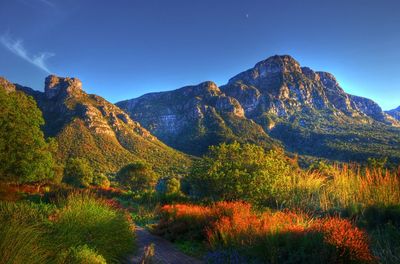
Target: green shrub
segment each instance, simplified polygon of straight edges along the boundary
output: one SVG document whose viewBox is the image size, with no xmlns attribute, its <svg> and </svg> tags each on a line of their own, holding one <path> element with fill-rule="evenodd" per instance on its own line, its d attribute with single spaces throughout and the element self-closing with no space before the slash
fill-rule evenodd
<svg viewBox="0 0 400 264">
<path fill-rule="evenodd" d="M 0 202 L 0 264 L 29 263 L 97 263 L 116 263 L 120 259 L 133 250 L 135 246 L 132 221 L 124 212 L 112 208 L 104 201 L 87 194 L 71 194 L 67 199 L 61 198 L 58 208 L 53 205 L 22 202 Z"/>
<path fill-rule="evenodd" d="M 148 164 L 143 162 L 139 161 L 134 163 L 129 164 L 120 169 L 116 176 L 117 181 L 123 186 L 126 187 L 132 191 L 139 192 L 150 190 L 154 188 L 156 184 L 158 177 Z"/>
<path fill-rule="evenodd" d="M 258 204 L 262 204 L 284 200 L 287 195 L 291 182 L 291 177 L 294 172 L 293 167 L 283 153 L 276 151 L 265 152 L 264 149 L 258 146 L 249 144 L 242 144 L 236 143 L 230 144 L 222 144 L 210 147 L 210 152 L 194 165 L 189 178 L 192 188 L 193 195 L 204 199 L 219 200 L 244 200 Z"/>
<path fill-rule="evenodd" d="M 86 245 L 75 248 L 71 248 L 68 255 L 65 260 L 64 263 L 85 264 L 107 264 L 106 260 L 100 255 Z"/>
<path fill-rule="evenodd" d="M 87 194 L 74 194 L 67 198 L 65 206 L 60 209 L 58 213 L 54 216 L 54 236 L 60 247 L 60 251 L 72 248 L 78 248 L 82 246 L 87 245 L 94 249 L 109 262 L 114 262 L 134 249 L 134 238 L 133 227 L 126 215 L 109 207 L 104 203 Z"/>
<path fill-rule="evenodd" d="M 65 168 L 63 181 L 74 186 L 79 187 L 88 187 L 92 184 L 94 175 L 93 169 L 91 167 L 89 163 L 86 159 L 82 158 L 72 158 L 68 160 L 68 161 Z"/>
<path fill-rule="evenodd" d="M 23 263 L 48 263 L 51 252 L 47 246 L 45 240 L 46 230 L 43 225 L 43 221 L 51 210 L 51 207 L 42 206 L 38 206 L 31 203 L 23 202 L 14 203 L 12 202 L 0 202 L 0 264 Z"/>
<path fill-rule="evenodd" d="M 93 176 L 93 181 L 92 183 L 95 187 L 96 186 L 103 188 L 109 188 L 110 186 L 110 181 L 107 177 L 106 175 L 102 174 L 95 174 L 94 178 Z"/>
<path fill-rule="evenodd" d="M 180 180 L 174 177 L 170 178 L 168 178 L 165 183 L 165 194 L 169 195 L 173 194 L 177 194 L 180 193 L 180 189 L 181 185 L 180 184 Z"/>
<path fill-rule="evenodd" d="M 177 195 L 181 194 L 181 183 L 179 178 L 175 177 L 167 177 L 159 180 L 156 187 L 156 190 L 159 195 L 166 196 L 170 196 Z"/>
</svg>

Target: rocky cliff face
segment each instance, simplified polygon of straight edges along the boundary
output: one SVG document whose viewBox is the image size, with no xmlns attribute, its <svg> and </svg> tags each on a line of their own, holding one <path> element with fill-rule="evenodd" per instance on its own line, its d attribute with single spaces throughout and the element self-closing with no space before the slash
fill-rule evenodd
<svg viewBox="0 0 400 264">
<path fill-rule="evenodd" d="M 242 141 L 245 139 L 252 142 L 267 146 L 272 146 L 272 141 L 259 125 L 244 117 L 244 111 L 242 106 L 235 98 L 227 96 L 212 82 L 205 82 L 198 85 L 185 87 L 169 92 L 154 93 L 148 94 L 138 98 L 117 103 L 117 105 L 129 113 L 132 118 L 136 120 L 140 120 L 141 124 L 152 131 L 155 135 L 168 144 L 178 149 L 192 154 L 199 155 L 205 152 L 209 146 L 222 142 L 235 140 Z"/>
<path fill-rule="evenodd" d="M 386 111 L 386 114 L 390 115 L 390 116 L 399 121 L 400 121 L 400 105 L 398 108 L 388 111 Z"/>
<path fill-rule="evenodd" d="M 15 85 L 10 82 L 3 77 L 0 77 L 0 87 L 4 87 L 3 88 L 7 93 L 15 91 L 16 89 Z"/>
<path fill-rule="evenodd" d="M 155 169 L 162 173 L 168 173 L 174 170 L 183 170 L 190 160 L 184 155 L 170 148 L 161 142 L 146 129 L 137 122 L 132 120 L 126 113 L 116 106 L 108 102 L 100 96 L 87 94 L 82 89 L 82 82 L 75 78 L 63 78 L 52 75 L 46 78 L 44 93 L 17 85 L 17 88 L 34 97 L 43 113 L 46 123 L 44 130 L 47 136 L 56 137 L 59 144 L 59 157 L 63 161 L 73 156 L 87 157 L 97 169 L 103 172 L 112 172 L 124 165 L 135 160 L 145 160 L 155 165 Z"/>
<path fill-rule="evenodd" d="M 302 154 L 340 160 L 361 160 L 368 156 L 378 156 L 382 154 L 390 156 L 400 156 L 400 148 L 393 149 L 386 145 L 399 122 L 386 113 L 372 100 L 348 94 L 343 89 L 332 74 L 313 70 L 307 67 L 303 67 L 294 59 L 286 54 L 282 56 L 273 56 L 256 64 L 253 68 L 240 73 L 229 80 L 227 84 L 218 88 L 215 84 L 208 82 L 195 86 L 189 86 L 174 91 L 144 95 L 139 98 L 116 103 L 132 117 L 157 136 L 172 146 L 190 152 L 192 148 L 199 147 L 194 154 L 201 154 L 206 150 L 208 145 L 227 140 L 223 135 L 234 135 L 227 138 L 240 138 L 245 141 L 273 143 L 268 135 L 280 141 L 288 150 Z M 199 143 L 198 138 L 205 139 L 207 134 L 219 141 L 204 140 Z M 209 127 L 216 124 L 227 129 L 214 130 Z M 243 139 L 237 131 L 240 126 L 244 135 L 251 135 Z M 230 123 L 235 123 L 238 127 L 232 128 Z M 396 133 L 394 141 L 400 140 Z M 388 153 L 382 150 L 386 148 Z M 380 151 L 386 153 L 374 153 Z M 195 146 L 190 145 L 195 142 Z"/>
<path fill-rule="evenodd" d="M 267 113 L 280 118 L 288 119 L 292 116 L 303 112 L 319 114 L 325 112 L 329 115 L 334 115 L 338 119 L 345 116 L 353 118 L 361 123 L 369 122 L 373 120 L 390 124 L 391 122 L 379 106 L 371 100 L 347 94 L 344 91 L 332 74 L 325 72 L 315 72 L 311 69 L 307 67 L 301 67 L 299 63 L 290 56 L 285 55 L 283 56 L 274 56 L 267 59 L 256 64 L 253 68 L 241 73 L 230 79 L 227 85 L 221 87 L 221 90 L 227 95 L 236 98 L 243 106 L 246 116 L 255 117 L 260 116 Z M 247 93 L 251 90 L 251 94 Z"/>
</svg>

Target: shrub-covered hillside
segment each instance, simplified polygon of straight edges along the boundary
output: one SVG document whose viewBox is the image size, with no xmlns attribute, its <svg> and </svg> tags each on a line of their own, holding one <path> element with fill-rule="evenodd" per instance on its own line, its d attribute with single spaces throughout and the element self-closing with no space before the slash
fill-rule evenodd
<svg viewBox="0 0 400 264">
<path fill-rule="evenodd" d="M 152 135 L 138 123 L 132 120 L 120 109 L 99 96 L 86 94 L 82 89 L 82 84 L 77 78 L 62 78 L 50 75 L 46 80 L 44 93 L 36 91 L 26 87 L 17 86 L 17 89 L 29 95 L 33 96 L 43 114 L 45 122 L 43 129 L 46 136 L 54 137 L 58 143 L 57 159 L 61 164 L 65 164 L 69 158 L 82 157 L 88 160 L 95 170 L 102 173 L 114 173 L 122 166 L 134 161 L 140 160 L 149 162 L 159 174 L 165 175 L 172 173 L 183 173 L 190 164 L 190 157 L 167 146 Z"/>
</svg>

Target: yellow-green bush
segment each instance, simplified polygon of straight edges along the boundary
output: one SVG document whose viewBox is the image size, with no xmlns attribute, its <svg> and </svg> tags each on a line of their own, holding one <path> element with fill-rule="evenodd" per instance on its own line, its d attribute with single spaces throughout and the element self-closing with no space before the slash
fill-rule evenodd
<svg viewBox="0 0 400 264">
<path fill-rule="evenodd" d="M 45 204 L 37 204 L 25 202 L 0 202 L 0 264 L 19 263 L 115 263 L 135 249 L 134 236 L 134 227 L 130 219 L 124 212 L 111 207 L 105 201 L 86 193 L 75 193 L 60 201 L 58 207 Z"/>
<path fill-rule="evenodd" d="M 71 248 L 64 260 L 61 261 L 64 263 L 85 264 L 107 264 L 107 263 L 103 256 L 99 255 L 97 252 L 90 248 L 86 245 L 78 247 L 74 248 Z"/>
<path fill-rule="evenodd" d="M 0 220 L 0 264 L 25 263 L 39 264 L 48 262 L 50 253 L 44 245 L 43 237 L 45 233 L 43 228 L 39 225 L 35 223 L 28 224 L 18 220 L 16 216 L 6 221 L 3 219 Z"/>
<path fill-rule="evenodd" d="M 113 262 L 117 260 L 134 249 L 134 228 L 130 220 L 124 213 L 111 208 L 105 203 L 87 194 L 73 194 L 67 198 L 66 203 L 54 216 L 54 234 L 59 246 L 65 249 L 87 245 L 94 249 L 109 262 Z"/>
</svg>

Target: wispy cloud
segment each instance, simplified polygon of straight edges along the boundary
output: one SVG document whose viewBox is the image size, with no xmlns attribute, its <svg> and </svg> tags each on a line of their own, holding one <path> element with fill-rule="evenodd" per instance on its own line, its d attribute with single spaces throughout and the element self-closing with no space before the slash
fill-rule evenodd
<svg viewBox="0 0 400 264">
<path fill-rule="evenodd" d="M 51 7 L 55 7 L 55 4 L 52 2 L 48 0 L 38 0 L 41 2 L 46 5 L 47 5 Z"/>
<path fill-rule="evenodd" d="M 48 73 L 51 73 L 46 63 L 47 60 L 56 55 L 53 53 L 47 52 L 43 52 L 39 53 L 36 55 L 30 55 L 23 45 L 23 41 L 21 40 L 15 40 L 11 38 L 8 34 L 5 34 L 0 37 L 0 41 L 4 47 L 8 49 L 11 52 L 28 62 L 34 65 Z"/>
<path fill-rule="evenodd" d="M 49 7 L 54 8 L 56 7 L 56 5 L 53 1 L 49 0 L 17 0 L 21 3 L 32 7 L 37 5 L 38 3 L 40 7 L 41 6 L 45 5 Z"/>
</svg>

